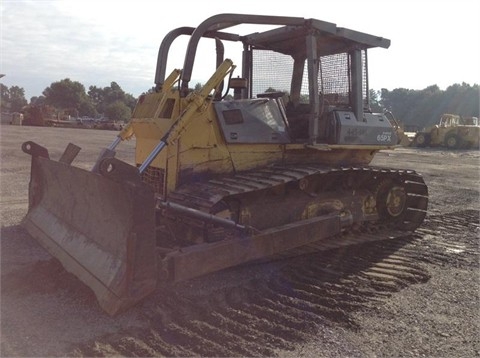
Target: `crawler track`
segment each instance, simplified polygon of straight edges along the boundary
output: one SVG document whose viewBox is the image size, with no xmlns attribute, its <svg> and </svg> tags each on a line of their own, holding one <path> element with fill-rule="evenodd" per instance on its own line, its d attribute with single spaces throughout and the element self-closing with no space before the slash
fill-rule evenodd
<svg viewBox="0 0 480 358">
<path fill-rule="evenodd" d="M 445 215 L 428 217 L 414 235 L 391 240 L 373 242 L 307 255 L 273 263 L 256 265 L 254 272 L 263 271 L 261 275 L 251 276 L 251 267 L 239 268 L 197 280 L 188 285 L 179 285 L 159 294 L 144 304 L 140 313 L 145 316 L 146 328 L 138 328 L 98 339 L 94 342 L 78 347 L 72 347 L 73 354 L 85 356 L 111 355 L 132 356 L 275 356 L 278 350 L 293 350 L 298 343 L 305 342 L 315 336 L 318 326 L 339 325 L 347 329 L 357 329 L 353 313 L 380 305 L 386 297 L 409 285 L 424 283 L 430 279 L 429 266 L 478 267 L 478 234 L 480 227 L 478 211 L 464 211 Z M 214 283 L 215 279 L 224 280 L 225 284 Z"/>
<path fill-rule="evenodd" d="M 179 204 L 208 212 L 221 200 L 231 197 L 240 196 L 251 193 L 258 194 L 275 186 L 290 183 L 296 183 L 305 178 L 309 178 L 313 181 L 320 182 L 328 188 L 334 185 L 338 186 L 342 182 L 352 181 L 356 180 L 362 184 L 377 178 L 395 178 L 401 180 L 406 187 L 408 193 L 417 195 L 428 196 L 428 191 L 421 176 L 414 171 L 375 167 L 348 167 L 340 168 L 317 165 L 307 166 L 277 167 L 263 169 L 236 175 L 232 177 L 222 177 L 204 182 L 198 182 L 182 187 L 169 195 L 169 199 Z M 411 206 L 415 209 L 425 209 L 422 204 L 410 199 Z"/>
<path fill-rule="evenodd" d="M 351 241 L 355 243 L 401 236 L 416 229 L 424 220 L 428 204 L 428 190 L 421 176 L 414 171 L 372 167 L 353 167 L 341 168 L 311 165 L 307 166 L 273 167 L 236 175 L 232 177 L 222 177 L 205 181 L 200 181 L 184 186 L 169 194 L 168 201 L 207 213 L 216 214 L 219 210 L 218 205 L 230 213 L 230 220 L 262 230 L 304 220 L 311 217 L 320 216 L 330 213 L 349 212 L 354 218 L 355 236 Z M 371 198 L 378 201 L 382 196 L 380 187 L 387 183 L 395 183 L 405 191 L 405 205 L 403 214 L 393 220 L 387 215 L 382 215 L 374 221 L 368 219 L 364 202 Z M 176 238 L 172 238 L 174 245 L 166 242 L 165 237 L 169 237 L 173 228 L 160 229 L 157 241 L 163 246 L 181 246 L 190 244 L 181 242 L 182 236 L 190 237 L 182 231 Z M 191 226 L 194 232 L 201 234 L 205 223 L 189 221 L 181 222 L 180 227 Z M 350 239 L 343 235 L 343 242 L 331 240 L 323 245 L 327 248 L 346 245 Z M 222 239 L 232 234 L 220 231 L 217 236 Z M 203 240 L 199 236 L 196 242 Z M 377 210 L 381 210 L 377 202 Z"/>
</svg>

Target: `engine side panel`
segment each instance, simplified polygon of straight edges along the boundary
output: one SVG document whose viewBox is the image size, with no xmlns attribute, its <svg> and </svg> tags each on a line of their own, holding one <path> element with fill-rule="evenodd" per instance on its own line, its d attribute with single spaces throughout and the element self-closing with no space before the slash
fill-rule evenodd
<svg viewBox="0 0 480 358">
<path fill-rule="evenodd" d="M 290 140 L 285 121 L 276 101 L 272 99 L 251 99 L 249 100 L 231 101 L 217 102 L 214 104 L 220 125 L 222 129 L 226 143 L 289 143 Z"/>
<path fill-rule="evenodd" d="M 336 120 L 333 137 L 336 144 L 384 145 L 391 146 L 398 143 L 398 138 L 396 132 L 388 120 L 384 115 L 380 114 L 364 113 L 363 118 L 361 119 L 357 119 L 354 113 L 349 111 L 335 111 L 335 120 Z"/>
</svg>

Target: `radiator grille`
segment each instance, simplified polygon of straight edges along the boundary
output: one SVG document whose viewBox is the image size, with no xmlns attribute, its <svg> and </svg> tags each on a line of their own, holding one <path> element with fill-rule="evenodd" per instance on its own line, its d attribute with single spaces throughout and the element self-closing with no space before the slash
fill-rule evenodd
<svg viewBox="0 0 480 358">
<path fill-rule="evenodd" d="M 165 170 L 160 168 L 149 166 L 142 174 L 142 181 L 150 185 L 154 190 L 156 194 L 163 196 L 164 192 L 164 182 Z"/>
</svg>

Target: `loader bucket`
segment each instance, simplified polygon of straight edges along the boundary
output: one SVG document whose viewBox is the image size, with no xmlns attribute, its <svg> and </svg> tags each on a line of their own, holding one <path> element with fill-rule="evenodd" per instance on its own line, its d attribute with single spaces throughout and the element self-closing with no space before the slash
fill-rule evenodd
<svg viewBox="0 0 480 358">
<path fill-rule="evenodd" d="M 57 162 L 49 159 L 47 150 L 30 141 L 23 144 L 23 150 L 32 156 L 29 192 L 29 210 L 22 224 L 31 235 L 53 256 L 59 260 L 67 271 L 71 272 L 93 290 L 101 307 L 109 314 L 113 315 L 136 303 L 154 290 L 156 285 L 154 192 L 149 186 L 141 182 L 137 169 L 116 159 L 108 159 L 122 170 L 114 170 L 110 175 L 105 169 L 96 173 L 72 166 L 61 160 Z"/>
</svg>

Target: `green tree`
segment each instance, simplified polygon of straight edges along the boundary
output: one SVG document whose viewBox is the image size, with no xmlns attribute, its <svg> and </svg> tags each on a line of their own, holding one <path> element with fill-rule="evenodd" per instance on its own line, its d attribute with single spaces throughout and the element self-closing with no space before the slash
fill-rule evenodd
<svg viewBox="0 0 480 358">
<path fill-rule="evenodd" d="M 136 99 L 130 94 L 125 93 L 121 88 L 116 82 L 111 82 L 109 87 L 100 88 L 95 86 L 89 86 L 88 96 L 91 102 L 95 108 L 96 112 L 106 115 L 106 111 L 109 106 L 117 102 L 121 102 L 125 104 L 132 112 L 134 108 L 136 103 Z"/>
<path fill-rule="evenodd" d="M 99 114 L 98 113 L 95 108 L 95 107 L 91 101 L 85 101 L 81 103 L 78 109 L 80 116 L 86 116 L 94 118 L 95 117 Z"/>
<path fill-rule="evenodd" d="M 31 97 L 30 102 L 31 105 L 45 105 L 46 103 L 46 101 L 45 96 L 42 95 L 37 97 L 38 96 Z"/>
<path fill-rule="evenodd" d="M 117 121 L 121 121 L 125 122 L 129 120 L 131 116 L 132 112 L 132 110 L 123 102 L 119 100 L 113 103 L 109 104 L 105 109 L 105 114 L 109 119 Z"/>
<path fill-rule="evenodd" d="M 442 90 L 436 85 L 429 86 L 422 90 L 414 90 L 402 88 L 398 88 L 391 91 L 384 89 L 381 90 L 381 102 L 385 108 L 393 112 L 397 118 L 407 125 L 414 125 L 420 128 L 432 125 L 437 123 L 442 114 L 447 113 L 455 114 L 466 117 L 474 116 L 478 117 L 480 108 L 479 103 L 480 93 L 478 84 L 471 85 L 464 83 L 449 86 L 446 90 Z"/>
<path fill-rule="evenodd" d="M 10 112 L 10 96 L 8 87 L 3 84 L 0 84 L 0 101 L 1 111 L 4 112 Z"/>
<path fill-rule="evenodd" d="M 104 101 L 104 98 L 103 89 L 100 88 L 96 86 L 90 86 L 87 94 L 90 99 L 90 101 L 95 108 L 99 113 L 103 113 L 103 109 L 101 112 L 100 108 L 100 105 L 102 105 Z"/>
<path fill-rule="evenodd" d="M 78 109 L 87 102 L 89 101 L 85 91 L 85 87 L 80 82 L 72 81 L 68 78 L 53 83 L 43 91 L 46 103 L 60 109 L 74 108 Z"/>
<path fill-rule="evenodd" d="M 1 97 L 0 101 L 2 109 L 2 111 L 11 112 L 11 113 L 16 112 L 20 112 L 28 103 L 25 97 L 25 93 L 24 89 L 18 86 L 12 86 L 9 88 L 1 83 L 1 87 L 0 92 Z"/>
<path fill-rule="evenodd" d="M 370 88 L 369 93 L 370 107 L 372 111 L 372 112 L 379 113 L 383 111 L 383 107 L 381 103 L 381 95 L 379 91 L 376 91 Z"/>
</svg>

